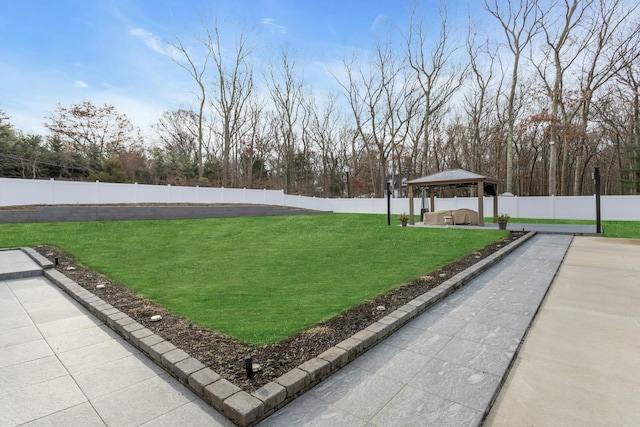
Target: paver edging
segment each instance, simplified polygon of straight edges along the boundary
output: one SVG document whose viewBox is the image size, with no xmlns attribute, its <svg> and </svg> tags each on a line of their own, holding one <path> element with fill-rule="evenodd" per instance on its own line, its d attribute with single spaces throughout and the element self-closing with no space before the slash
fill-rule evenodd
<svg viewBox="0 0 640 427">
<path fill-rule="evenodd" d="M 142 336 L 134 336 L 135 332 L 145 330 L 144 326 L 133 331 L 123 328 L 138 322 L 125 320 L 128 316 L 98 298 L 93 300 L 94 295 L 53 268 L 45 269 L 42 274 L 140 350 L 233 422 L 242 427 L 254 425 L 293 400 L 374 346 L 396 330 L 495 264 L 536 234 L 529 232 L 493 254 L 454 276 L 435 288 L 416 298 L 383 318 L 332 347 L 317 357 L 302 364 L 250 394 L 244 391 L 209 368 L 193 370 L 200 365 L 185 363 L 189 361 L 200 362 L 154 333 Z M 165 355 L 172 352 L 173 357 Z M 497 396 L 497 391 L 491 404 Z"/>
<path fill-rule="evenodd" d="M 28 247 L 21 247 L 20 250 L 26 254 L 34 260 L 38 264 L 44 269 L 49 269 L 54 267 L 54 263 L 39 253 L 35 249 Z"/>
</svg>

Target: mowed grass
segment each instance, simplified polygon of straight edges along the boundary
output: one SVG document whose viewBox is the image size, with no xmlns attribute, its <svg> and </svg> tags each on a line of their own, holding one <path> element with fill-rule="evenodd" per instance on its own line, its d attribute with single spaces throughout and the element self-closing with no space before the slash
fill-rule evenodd
<svg viewBox="0 0 640 427">
<path fill-rule="evenodd" d="M 172 311 L 204 326 L 253 344 L 263 344 L 276 342 L 330 318 L 352 307 L 453 261 L 506 235 L 505 231 L 410 228 L 399 227 L 396 220 L 391 227 L 386 225 L 386 217 L 378 215 L 330 214 L 278 217 L 151 221 L 92 222 L 0 225 L 0 247 L 51 245 L 62 248 L 83 265 L 102 273 Z"/>
</svg>

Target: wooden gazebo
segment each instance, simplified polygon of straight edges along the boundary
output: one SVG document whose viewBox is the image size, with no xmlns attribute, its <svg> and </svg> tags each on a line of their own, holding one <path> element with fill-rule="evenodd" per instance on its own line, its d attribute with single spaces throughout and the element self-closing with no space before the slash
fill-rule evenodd
<svg viewBox="0 0 640 427">
<path fill-rule="evenodd" d="M 477 186 L 478 208 L 478 226 L 484 226 L 483 213 L 484 215 L 484 197 L 485 193 L 493 197 L 493 205 L 494 221 L 497 216 L 498 208 L 497 188 L 498 184 L 498 180 L 460 169 L 452 169 L 407 181 L 409 200 L 409 212 L 410 224 L 415 224 L 414 211 L 414 203 L 413 192 L 414 188 L 427 188 L 429 193 L 430 201 L 430 212 L 433 212 L 435 208 L 435 193 L 434 189 L 437 187 L 458 186 Z"/>
</svg>

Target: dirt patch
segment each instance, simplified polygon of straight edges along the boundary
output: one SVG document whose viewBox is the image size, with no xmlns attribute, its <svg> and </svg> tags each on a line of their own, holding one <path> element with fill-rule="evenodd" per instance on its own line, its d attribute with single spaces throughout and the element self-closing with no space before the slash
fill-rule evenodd
<svg viewBox="0 0 640 427">
<path fill-rule="evenodd" d="M 503 239 L 415 280 L 411 283 L 389 292 L 277 344 L 258 346 L 249 345 L 211 330 L 203 328 L 182 317 L 173 314 L 153 302 L 140 297 L 130 290 L 95 272 L 81 266 L 59 249 L 41 245 L 35 249 L 50 260 L 59 259 L 59 265 L 55 268 L 77 283 L 194 357 L 228 380 L 247 391 L 251 392 L 328 349 L 420 295 L 428 291 L 454 275 L 492 254 L 512 241 L 521 237 L 523 233 L 513 232 Z M 244 359 L 250 355 L 263 369 L 248 381 L 244 368 Z M 150 316 L 159 314 L 164 318 L 159 322 L 150 322 Z M 105 285 L 104 289 L 95 289 L 99 284 Z"/>
</svg>

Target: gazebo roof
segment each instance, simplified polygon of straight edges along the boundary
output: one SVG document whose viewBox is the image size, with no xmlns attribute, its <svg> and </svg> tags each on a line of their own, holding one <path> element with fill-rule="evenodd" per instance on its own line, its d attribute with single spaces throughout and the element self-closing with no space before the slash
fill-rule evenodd
<svg viewBox="0 0 640 427">
<path fill-rule="evenodd" d="M 452 185 L 470 183 L 476 183 L 480 181 L 497 184 L 498 180 L 474 173 L 461 169 L 452 169 L 443 171 L 430 175 L 407 181 L 407 185 L 418 186 L 424 185 L 427 186 L 431 186 Z"/>
</svg>

